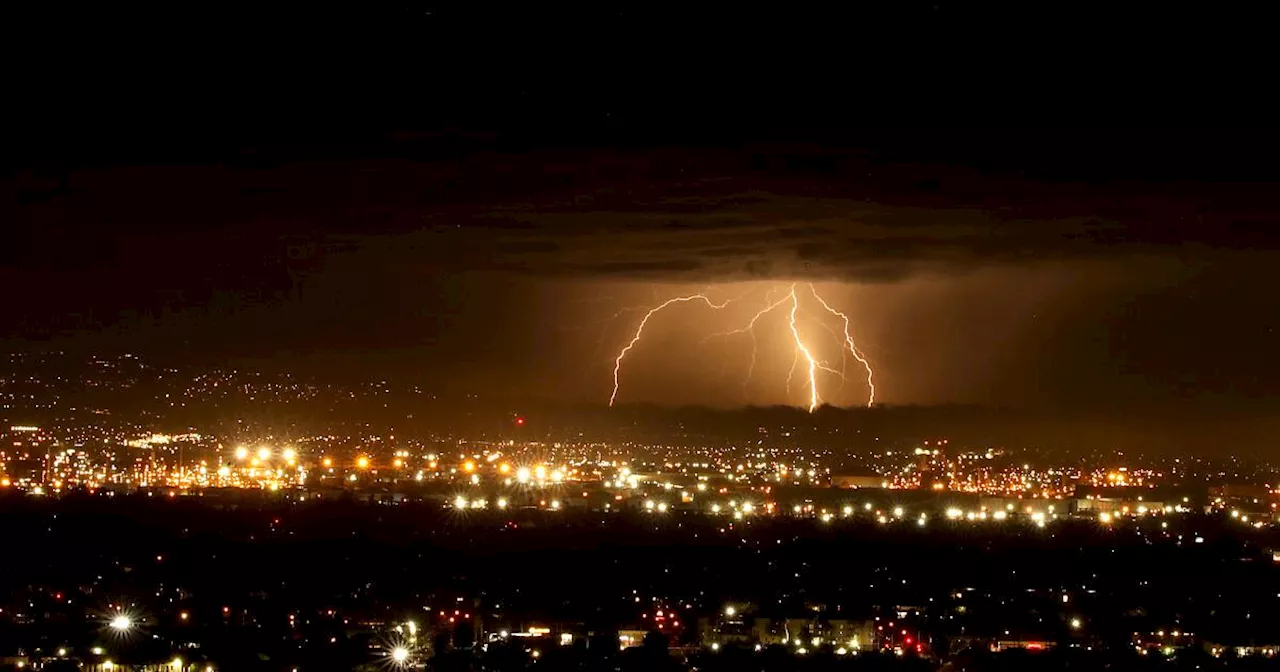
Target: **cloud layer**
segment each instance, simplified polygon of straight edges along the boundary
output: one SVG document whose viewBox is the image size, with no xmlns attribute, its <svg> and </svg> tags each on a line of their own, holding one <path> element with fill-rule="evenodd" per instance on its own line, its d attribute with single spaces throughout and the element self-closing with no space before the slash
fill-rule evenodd
<svg viewBox="0 0 1280 672">
<path fill-rule="evenodd" d="M 315 275 L 354 254 L 367 272 L 434 276 L 490 271 L 537 278 L 693 282 L 800 278 L 862 282 L 894 282 L 918 275 L 958 274 L 981 268 L 1160 255 L 1193 264 L 1212 259 L 1216 249 L 1274 252 L 1279 211 L 1264 184 L 1040 182 L 1011 174 L 982 174 L 957 166 L 876 161 L 852 152 L 829 153 L 804 147 L 745 147 L 734 150 L 681 150 L 473 153 L 458 161 L 353 160 L 271 164 L 118 167 L 104 170 L 22 175 L 4 181 L 3 219 L 16 223 L 0 257 L 0 275 L 9 289 L 7 320 L 21 332 L 58 316 L 75 315 L 70 327 L 107 324 L 151 311 L 288 301 Z"/>
</svg>

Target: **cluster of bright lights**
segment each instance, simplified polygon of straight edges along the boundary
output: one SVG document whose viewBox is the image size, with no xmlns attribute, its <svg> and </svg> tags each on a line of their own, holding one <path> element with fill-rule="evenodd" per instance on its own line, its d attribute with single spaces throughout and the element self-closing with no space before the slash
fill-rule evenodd
<svg viewBox="0 0 1280 672">
<path fill-rule="evenodd" d="M 739 503 L 736 499 L 727 501 L 727 509 L 736 520 L 740 520 L 749 515 L 755 513 L 757 509 L 756 505 L 750 502 L 743 502 Z M 726 511 L 726 507 L 718 503 L 714 503 L 709 507 L 709 512 L 713 515 L 719 515 Z M 766 508 L 773 506 L 769 505 Z"/>
<path fill-rule="evenodd" d="M 489 507 L 489 500 L 482 498 L 469 499 L 465 496 L 459 495 L 453 500 L 453 507 L 460 510 L 475 509 L 485 509 Z M 509 500 L 504 497 L 498 497 L 494 502 L 494 506 L 500 510 L 504 510 L 508 508 L 509 504 Z"/>
<path fill-rule="evenodd" d="M 270 448 L 263 446 L 252 452 L 246 446 L 238 446 L 233 453 L 236 460 L 240 462 L 248 461 L 253 465 L 263 464 L 271 462 L 276 453 Z M 290 465 L 295 464 L 298 456 L 296 450 L 290 447 L 286 447 L 280 451 L 279 455 L 281 460 Z"/>
<path fill-rule="evenodd" d="M 650 500 L 646 500 L 644 504 L 645 510 L 650 512 L 665 513 L 669 510 L 669 505 L 665 502 Z"/>
<path fill-rule="evenodd" d="M 638 488 L 642 480 L 640 476 L 632 472 L 629 467 L 624 466 L 618 470 L 614 479 L 610 481 L 606 482 L 606 486 L 618 488 L 629 488 L 633 489 Z"/>
<path fill-rule="evenodd" d="M 533 467 L 521 466 L 515 469 L 515 481 L 522 485 L 534 485 L 543 486 L 548 483 L 559 484 L 565 481 L 567 477 L 566 470 L 559 468 L 549 468 L 545 465 L 540 464 Z M 510 465 L 500 465 L 499 469 L 500 473 L 509 473 Z"/>
</svg>

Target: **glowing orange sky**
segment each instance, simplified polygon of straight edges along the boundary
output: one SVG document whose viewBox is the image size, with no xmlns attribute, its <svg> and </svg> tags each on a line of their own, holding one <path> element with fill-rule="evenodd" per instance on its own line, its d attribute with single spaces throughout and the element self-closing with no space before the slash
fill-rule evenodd
<svg viewBox="0 0 1280 672">
<path fill-rule="evenodd" d="M 990 269 L 958 276 L 923 276 L 899 283 L 814 282 L 816 288 L 832 307 L 850 316 L 850 332 L 876 373 L 877 401 L 890 404 L 973 403 L 996 402 L 1034 391 L 1039 383 L 1033 370 L 1025 376 L 1008 376 L 1009 366 L 1026 366 L 1035 356 L 1035 343 L 1091 296 L 1105 295 L 1116 288 L 1115 272 L 1102 263 L 1083 272 L 1079 265 Z M 626 282 L 557 285 L 545 291 L 568 297 L 565 338 L 578 344 L 579 358 L 565 370 L 586 373 L 566 376 L 583 395 L 608 402 L 614 358 L 629 341 L 646 311 L 671 298 L 703 293 L 714 302 L 727 304 L 717 311 L 699 300 L 673 305 L 653 315 L 622 366 L 619 403 L 808 405 L 804 372 L 797 368 L 789 390 L 786 380 L 796 362 L 796 346 L 788 327 L 787 305 L 761 316 L 752 337 L 740 330 L 772 299 L 785 298 L 790 282 L 750 281 L 706 285 Z M 847 407 L 866 404 L 869 394 L 863 371 L 843 347 L 842 323 L 809 297 L 802 297 L 796 325 L 820 363 L 846 372 L 845 379 L 818 371 L 819 395 L 823 403 Z"/>
</svg>

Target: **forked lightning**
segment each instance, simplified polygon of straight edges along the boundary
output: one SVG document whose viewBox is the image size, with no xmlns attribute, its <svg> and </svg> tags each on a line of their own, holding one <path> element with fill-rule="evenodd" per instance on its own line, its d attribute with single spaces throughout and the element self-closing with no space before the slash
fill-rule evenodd
<svg viewBox="0 0 1280 672">
<path fill-rule="evenodd" d="M 795 368 L 803 362 L 808 393 L 805 405 L 810 413 L 815 411 L 823 402 L 820 392 L 819 372 L 826 373 L 844 380 L 846 372 L 829 367 L 816 355 L 813 347 L 803 338 L 800 328 L 802 304 L 796 283 L 792 283 L 783 298 L 771 300 L 774 289 L 765 295 L 765 306 L 753 315 L 743 327 L 711 334 L 702 341 L 739 334 L 747 334 L 751 339 L 751 353 L 745 383 L 749 381 L 755 369 L 757 356 L 755 330 L 760 319 L 778 308 L 789 304 L 787 325 L 794 348 L 795 361 L 788 375 L 788 390 Z M 609 402 L 610 407 L 614 405 L 619 395 L 622 365 L 625 358 L 640 342 L 650 319 L 660 312 L 674 305 L 693 302 L 702 303 L 714 310 L 724 309 L 732 300 L 717 303 L 702 292 L 668 299 L 645 313 L 629 341 L 618 353 L 614 360 L 613 387 Z M 868 389 L 868 408 L 875 403 L 876 393 L 873 370 L 867 357 L 858 347 L 851 333 L 851 321 L 848 315 L 834 308 L 820 295 L 812 283 L 808 283 L 809 293 L 827 314 L 839 318 L 843 324 L 841 351 L 847 350 L 863 367 L 866 373 L 865 381 Z"/>
</svg>

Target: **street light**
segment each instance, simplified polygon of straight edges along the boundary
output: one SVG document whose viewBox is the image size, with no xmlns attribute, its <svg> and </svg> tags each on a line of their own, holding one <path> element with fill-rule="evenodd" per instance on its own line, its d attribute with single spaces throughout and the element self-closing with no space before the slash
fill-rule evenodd
<svg viewBox="0 0 1280 672">
<path fill-rule="evenodd" d="M 108 625 L 115 630 L 121 632 L 127 631 L 131 629 L 133 625 L 131 618 L 128 615 L 121 613 L 112 618 Z"/>
</svg>

